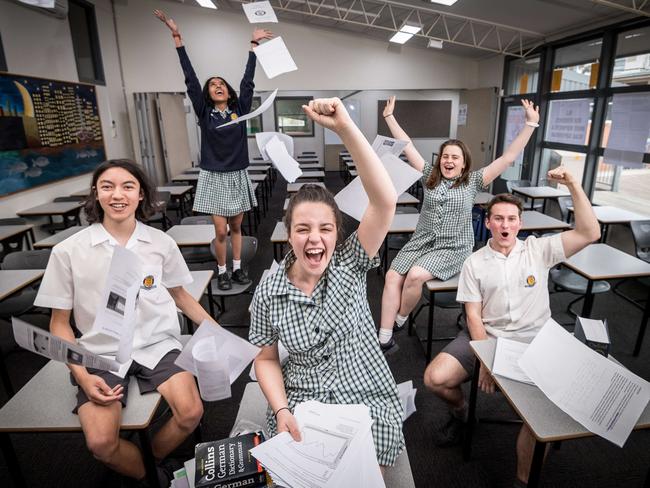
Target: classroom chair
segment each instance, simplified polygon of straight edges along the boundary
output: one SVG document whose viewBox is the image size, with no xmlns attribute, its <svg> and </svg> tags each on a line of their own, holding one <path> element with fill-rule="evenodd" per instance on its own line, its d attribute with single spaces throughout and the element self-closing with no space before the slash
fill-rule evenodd
<svg viewBox="0 0 650 488">
<path fill-rule="evenodd" d="M 211 263 L 209 269 L 214 269 L 216 262 L 212 256 L 209 249 L 204 246 L 198 246 L 194 247 L 185 247 L 181 248 L 181 252 L 190 269 L 200 269 L 200 266 L 189 266 L 192 265 L 201 265 L 207 263 Z M 199 216 L 195 216 L 185 217 L 180 221 L 180 225 L 214 225 L 211 216 L 205 215 L 201 215 Z"/>
<path fill-rule="evenodd" d="M 646 262 L 650 263 L 650 220 L 643 220 L 641 221 L 634 221 L 630 222 L 630 227 L 634 240 L 636 257 Z M 645 298 L 639 299 L 635 299 L 620 291 L 619 287 L 625 283 L 629 282 L 631 278 L 620 280 L 613 288 L 613 292 L 639 308 L 644 309 Z M 646 277 L 634 278 L 645 287 L 650 287 L 650 278 Z"/>
<path fill-rule="evenodd" d="M 587 279 L 566 267 L 560 266 L 551 269 L 549 272 L 550 279 L 554 289 L 551 294 L 564 291 L 579 295 L 576 299 L 572 300 L 568 305 L 566 309 L 567 313 L 573 317 L 576 317 L 580 314 L 572 308 L 574 304 L 585 297 L 588 283 Z M 597 294 L 604 293 L 610 290 L 611 286 L 609 282 L 604 280 L 593 281 L 592 293 Z"/>
<path fill-rule="evenodd" d="M 16 270 L 39 269 L 46 269 L 51 251 L 50 249 L 40 250 L 16 251 L 5 256 L 1 266 L 1 270 Z M 3 300 L 0 304 L 0 319 L 9 320 L 13 316 L 19 316 L 37 310 L 33 305 L 38 289 L 38 284 L 34 286 L 25 288 L 20 292 Z"/>
</svg>

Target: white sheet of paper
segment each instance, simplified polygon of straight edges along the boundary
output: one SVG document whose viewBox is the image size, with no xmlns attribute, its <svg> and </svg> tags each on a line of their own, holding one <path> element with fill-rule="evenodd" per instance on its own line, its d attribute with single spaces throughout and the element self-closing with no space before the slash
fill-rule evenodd
<svg viewBox="0 0 650 488">
<path fill-rule="evenodd" d="M 243 9 L 249 23 L 277 23 L 278 20 L 274 11 L 269 1 L 260 1 L 246 4 L 242 4 Z"/>
<path fill-rule="evenodd" d="M 650 137 L 650 94 L 646 93 L 636 94 L 614 94 L 612 101 L 611 116 L 611 126 L 603 158 L 605 163 L 632 168 L 641 168 L 645 151 L 650 151 L 650 145 L 647 141 Z"/>
<path fill-rule="evenodd" d="M 514 140 L 521 130 L 525 125 L 525 109 L 521 106 L 509 106 L 507 109 L 506 123 L 505 128 L 504 147 L 507 148 Z M 513 166 L 509 167 L 501 176 L 505 180 L 520 179 L 521 170 L 523 163 L 523 150 L 516 157 Z"/>
<path fill-rule="evenodd" d="M 256 142 L 261 156 L 265 161 L 270 159 L 267 152 L 265 148 L 268 143 L 274 136 L 278 138 L 286 147 L 287 151 L 292 158 L 294 155 L 294 144 L 293 139 L 291 136 L 278 132 L 261 132 L 255 134 Z"/>
<path fill-rule="evenodd" d="M 271 79 L 281 74 L 297 70 L 298 69 L 282 38 L 280 36 L 263 43 L 253 49 L 267 77 Z"/>
<path fill-rule="evenodd" d="M 580 145 L 585 145 L 590 116 L 590 99 L 565 100 L 554 100 L 550 106 L 549 126 L 546 135 L 545 140 L 561 143 Z"/>
<path fill-rule="evenodd" d="M 525 374 L 519 366 L 518 361 L 527 348 L 529 344 L 509 339 L 500 337 L 497 340 L 493 365 L 492 370 L 494 374 L 518 381 L 530 384 L 534 384 L 532 380 Z"/>
<path fill-rule="evenodd" d="M 402 405 L 403 409 L 403 422 L 414 413 L 416 412 L 416 409 L 414 401 L 417 389 L 413 388 L 413 384 L 411 380 L 404 382 L 397 385 L 398 391 Z"/>
<path fill-rule="evenodd" d="M 373 149 L 377 154 L 381 158 L 384 154 L 388 153 L 392 154 L 398 157 L 402 152 L 404 148 L 408 145 L 408 141 L 404 141 L 379 135 L 378 134 L 372 144 Z"/>
<path fill-rule="evenodd" d="M 224 350 L 223 344 L 217 344 L 215 336 L 211 336 L 202 338 L 195 343 L 192 349 L 192 355 L 197 373 L 197 380 L 201 398 L 205 401 L 217 401 L 231 397 L 231 392 L 227 359 L 227 354 Z"/>
<path fill-rule="evenodd" d="M 622 447 L 646 406 L 650 400 L 650 383 L 587 347 L 554 321 L 550 319 L 536 336 L 520 359 L 519 364 L 524 372 L 554 404 L 590 431 Z M 553 360 L 549 360 L 551 352 Z"/>
<path fill-rule="evenodd" d="M 259 352 L 260 348 L 253 345 L 238 336 L 227 331 L 220 326 L 205 320 L 199 327 L 193 335 L 177 358 L 175 364 L 198 377 L 198 372 L 192 354 L 192 350 L 197 342 L 202 339 L 208 337 L 215 337 L 215 346 L 226 358 L 228 367 L 230 384 L 232 384 L 246 368 Z"/>
<path fill-rule="evenodd" d="M 583 325 L 583 330 L 588 339 L 594 341 L 602 343 L 608 343 L 609 339 L 605 325 L 602 320 L 592 319 L 581 317 L 577 317 Z"/>
<path fill-rule="evenodd" d="M 254 118 L 261 114 L 267 110 L 271 107 L 275 98 L 277 94 L 277 88 L 266 98 L 256 110 L 247 114 L 243 115 L 232 121 L 221 125 L 217 127 L 217 130 L 234 124 L 240 123 L 247 120 Z"/>
<path fill-rule="evenodd" d="M 361 221 L 369 203 L 367 195 L 363 187 L 360 177 L 356 177 L 352 182 L 342 189 L 335 197 L 337 204 L 342 211 L 359 221 Z M 390 177 L 397 195 L 401 195 L 414 183 L 422 177 L 422 173 L 416 170 L 411 166 L 401 160 L 396 156 L 390 153 L 386 153 L 380 158 Z"/>
<path fill-rule="evenodd" d="M 116 360 L 124 364 L 130 360 L 136 315 L 135 308 L 142 278 L 142 265 L 136 254 L 121 246 L 115 245 L 114 250 L 100 304 L 93 325 L 93 329 L 116 339 L 120 340 Z"/>
<path fill-rule="evenodd" d="M 299 163 L 290 156 L 285 145 L 274 135 L 265 146 L 265 150 L 274 165 L 282 175 L 287 182 L 292 183 L 302 174 Z"/>
<path fill-rule="evenodd" d="M 119 371 L 120 365 L 115 361 L 93 353 L 77 344 L 66 341 L 62 339 L 12 316 L 12 328 L 15 340 L 18 345 L 23 348 L 45 357 L 68 364 L 81 365 L 96 369 L 110 371 Z"/>
</svg>

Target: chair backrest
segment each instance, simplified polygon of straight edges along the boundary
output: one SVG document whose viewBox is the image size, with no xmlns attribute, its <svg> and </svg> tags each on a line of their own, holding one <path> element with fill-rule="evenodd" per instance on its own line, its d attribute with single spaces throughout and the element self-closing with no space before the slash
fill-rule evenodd
<svg viewBox="0 0 650 488">
<path fill-rule="evenodd" d="M 171 192 L 167 191 L 157 191 L 156 194 L 156 201 L 159 202 L 163 202 L 167 204 L 170 202 L 171 198 Z"/>
<path fill-rule="evenodd" d="M 507 180 L 506 183 L 507 188 L 508 192 L 512 193 L 512 189 L 518 187 L 526 187 L 531 186 L 531 181 L 529 180 Z"/>
<path fill-rule="evenodd" d="M 18 217 L 15 217 L 11 218 L 0 218 L 0 225 L 23 225 L 27 224 L 27 220 L 24 218 Z"/>
<path fill-rule="evenodd" d="M 18 251 L 7 254 L 4 259 L 1 266 L 3 270 L 32 269 L 46 269 L 51 251 L 50 249 L 45 249 L 43 250 L 36 250 Z"/>
<path fill-rule="evenodd" d="M 257 250 L 258 242 L 257 238 L 249 236 L 242 236 L 241 261 L 242 265 L 247 265 L 255 257 Z M 226 240 L 226 250 L 227 252 L 226 259 L 227 264 L 232 262 L 232 245 L 230 236 L 228 236 Z M 215 240 L 212 240 L 210 247 L 210 251 L 216 260 L 216 255 Z"/>
<path fill-rule="evenodd" d="M 212 216 L 206 216 L 202 215 L 200 216 L 194 216 L 184 217 L 180 222 L 181 225 L 198 225 L 213 224 Z"/>
<path fill-rule="evenodd" d="M 640 221 L 632 221 L 630 224 L 635 244 L 637 257 L 645 261 L 650 262 L 650 220 L 644 220 Z"/>
<path fill-rule="evenodd" d="M 559 207 L 561 216 L 563 221 L 568 221 L 569 211 L 568 207 L 573 205 L 572 199 L 573 198 L 569 196 L 557 197 L 557 202 Z"/>
</svg>

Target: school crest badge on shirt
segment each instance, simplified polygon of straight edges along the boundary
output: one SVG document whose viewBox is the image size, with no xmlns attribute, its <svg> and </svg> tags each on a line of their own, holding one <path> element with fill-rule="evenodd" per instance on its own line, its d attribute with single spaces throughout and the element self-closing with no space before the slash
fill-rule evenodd
<svg viewBox="0 0 650 488">
<path fill-rule="evenodd" d="M 528 275 L 526 279 L 526 283 L 525 287 L 531 287 L 535 286 L 536 282 L 536 280 L 535 276 L 531 274 L 532 275 Z"/>
<path fill-rule="evenodd" d="M 147 275 L 143 280 L 142 284 L 142 288 L 149 290 L 155 287 L 155 279 L 153 275 Z"/>
<path fill-rule="evenodd" d="M 230 117 L 232 121 L 233 120 L 235 120 L 239 117 L 238 116 L 236 113 L 232 113 Z"/>
</svg>

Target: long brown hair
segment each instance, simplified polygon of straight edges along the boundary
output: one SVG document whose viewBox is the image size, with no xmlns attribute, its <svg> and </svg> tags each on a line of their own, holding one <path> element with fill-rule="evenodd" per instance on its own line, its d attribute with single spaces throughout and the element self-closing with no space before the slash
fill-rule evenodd
<svg viewBox="0 0 650 488">
<path fill-rule="evenodd" d="M 462 141 L 455 139 L 449 139 L 440 146 L 439 154 L 435 164 L 434 165 L 429 177 L 426 182 L 426 188 L 433 189 L 441 182 L 443 178 L 440 167 L 440 163 L 442 155 L 447 146 L 456 146 L 460 148 L 463 155 L 464 163 L 465 165 L 460 175 L 451 187 L 454 188 L 466 184 L 469 178 L 469 174 L 471 167 L 471 154 L 468 147 Z"/>
<path fill-rule="evenodd" d="M 304 184 L 290 199 L 283 221 L 288 235 L 291 234 L 292 215 L 295 207 L 301 203 L 305 202 L 322 203 L 330 207 L 334 215 L 337 232 L 337 246 L 343 241 L 343 219 L 342 214 L 336 202 L 332 193 L 328 190 L 320 186 L 312 184 Z"/>
</svg>

